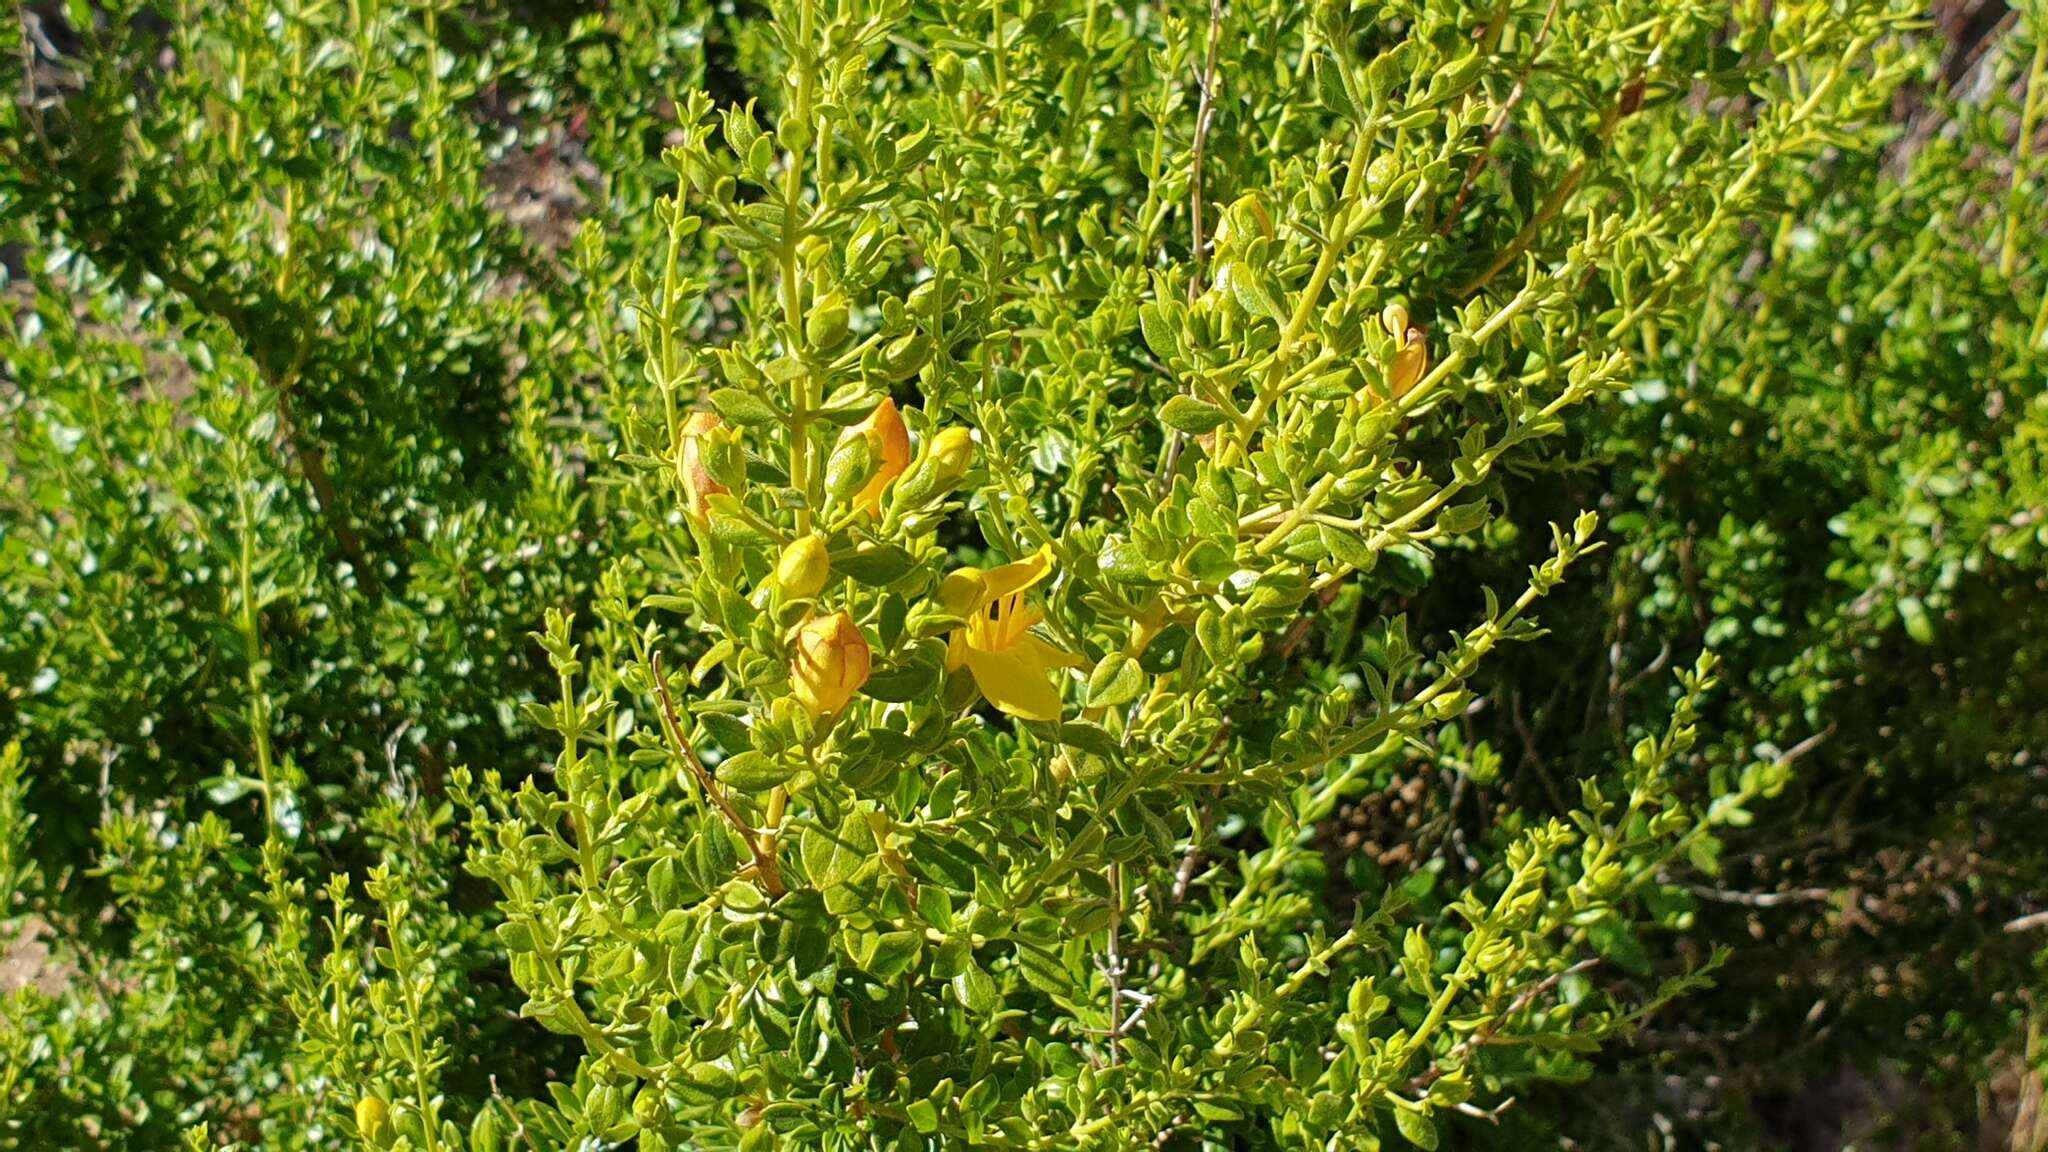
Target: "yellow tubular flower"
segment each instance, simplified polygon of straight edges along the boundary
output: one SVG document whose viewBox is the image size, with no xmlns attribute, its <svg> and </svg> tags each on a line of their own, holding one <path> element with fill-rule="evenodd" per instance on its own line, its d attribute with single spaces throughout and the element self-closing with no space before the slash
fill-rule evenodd
<svg viewBox="0 0 2048 1152">
<path fill-rule="evenodd" d="M 840 712 L 868 679 L 871 665 L 870 648 L 849 614 L 844 611 L 812 619 L 800 627 L 796 633 L 791 667 L 792 689 L 799 703 L 814 717 Z"/>
<path fill-rule="evenodd" d="M 846 429 L 839 439 L 842 443 L 852 437 L 863 436 L 868 438 L 879 466 L 855 498 L 855 503 L 874 516 L 880 516 L 881 500 L 889 485 L 908 468 L 911 456 L 909 435 L 893 399 L 885 397 L 865 421 Z"/>
<path fill-rule="evenodd" d="M 985 571 L 968 567 L 948 574 L 941 588 L 941 598 L 948 610 L 966 617 L 966 623 L 952 633 L 947 656 L 949 671 L 965 665 L 983 696 L 1003 712 L 1024 720 L 1056 721 L 1062 713 L 1062 694 L 1050 675 L 1051 669 L 1081 665 L 1082 661 L 1034 635 L 1030 629 L 1044 617 L 1041 611 L 1025 603 L 1024 592 L 1050 576 L 1053 555 L 1048 545 L 1028 559 Z"/>
</svg>

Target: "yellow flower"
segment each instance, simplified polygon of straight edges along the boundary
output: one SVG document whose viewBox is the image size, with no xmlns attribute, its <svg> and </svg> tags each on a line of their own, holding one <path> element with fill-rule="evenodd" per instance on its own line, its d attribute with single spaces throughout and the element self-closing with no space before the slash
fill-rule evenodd
<svg viewBox="0 0 2048 1152">
<path fill-rule="evenodd" d="M 727 493 L 729 489 L 713 477 L 703 461 L 701 440 L 723 424 L 715 413 L 699 411 L 689 415 L 681 430 L 678 458 L 678 471 L 685 495 L 686 509 L 693 518 L 701 521 L 706 514 L 708 497 L 715 494 Z"/>
<path fill-rule="evenodd" d="M 1077 666 L 1083 662 L 1034 635 L 1030 629 L 1044 617 L 1041 611 L 1025 603 L 1024 593 L 1050 575 L 1053 556 L 1048 545 L 1028 559 L 985 571 L 967 567 L 948 574 L 939 593 L 946 608 L 967 618 L 964 625 L 953 632 L 946 659 L 949 671 L 965 665 L 983 696 L 1001 711 L 1025 720 L 1050 721 L 1058 719 L 1062 710 L 1062 692 L 1049 675 L 1053 668 Z"/>
<path fill-rule="evenodd" d="M 867 437 L 877 466 L 865 485 L 854 497 L 855 502 L 874 516 L 879 516 L 882 497 L 891 483 L 909 467 L 911 447 L 907 430 L 892 398 L 884 397 L 868 418 L 844 431 L 839 439 L 842 444 L 855 437 Z"/>
<path fill-rule="evenodd" d="M 792 688 L 799 703 L 813 716 L 837 714 L 868 680 L 872 659 L 867 641 L 848 613 L 841 611 L 828 616 L 814 618 L 797 629 L 791 668 Z"/>
</svg>

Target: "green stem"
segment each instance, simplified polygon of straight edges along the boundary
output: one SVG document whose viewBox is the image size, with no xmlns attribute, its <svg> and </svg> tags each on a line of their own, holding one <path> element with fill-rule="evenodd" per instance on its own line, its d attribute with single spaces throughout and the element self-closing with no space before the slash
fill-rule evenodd
<svg viewBox="0 0 2048 1152">
<path fill-rule="evenodd" d="M 1305 287 L 1269 361 L 1264 382 L 1257 388 L 1253 405 L 1241 433 L 1218 445 L 1217 467 L 1227 468 L 1245 452 L 1282 392 L 1278 386 L 1288 358 L 1314 318 L 1318 302 L 1333 275 L 1342 251 L 1348 244 L 1374 133 L 1366 126 L 1359 127 L 1346 177 L 1332 220 L 1332 228 Z"/>
<path fill-rule="evenodd" d="M 2003 240 L 1998 269 L 2000 278 L 2008 278 L 2013 274 L 2017 258 L 2025 189 L 2035 136 L 2043 102 L 2041 92 L 2048 77 L 2048 31 L 2035 24 L 2036 46 L 2028 76 L 2012 170 Z"/>
<path fill-rule="evenodd" d="M 792 351 L 800 362 L 810 357 L 804 332 L 804 308 L 799 249 L 803 235 L 801 206 L 808 148 L 792 145 L 787 151 L 783 176 L 783 223 L 780 248 L 783 317 Z M 814 508 L 822 501 L 822 477 L 813 475 L 810 429 L 814 408 L 815 373 L 806 368 L 790 380 L 790 484 L 803 496 L 796 510 L 797 535 L 810 533 Z M 808 134 L 813 118 L 815 68 L 812 56 L 812 3 L 799 4 L 796 98 L 789 116 Z M 803 133 L 795 138 L 803 144 Z"/>
</svg>

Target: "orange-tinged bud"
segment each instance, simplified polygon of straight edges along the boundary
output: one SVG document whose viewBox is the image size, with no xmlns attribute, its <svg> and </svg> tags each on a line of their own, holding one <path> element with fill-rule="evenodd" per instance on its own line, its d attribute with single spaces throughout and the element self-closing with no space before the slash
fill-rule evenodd
<svg viewBox="0 0 2048 1152">
<path fill-rule="evenodd" d="M 1396 354 L 1388 373 L 1388 381 L 1391 399 L 1398 400 L 1408 393 L 1425 376 L 1429 363 L 1428 348 L 1423 334 L 1419 329 L 1408 328 L 1403 345 Z"/>
<path fill-rule="evenodd" d="M 870 648 L 849 614 L 842 611 L 807 621 L 796 633 L 791 669 L 793 693 L 800 704 L 813 716 L 835 714 L 842 710 L 869 677 L 871 663 Z"/>
<path fill-rule="evenodd" d="M 688 416 L 681 430 L 677 465 L 679 477 L 685 493 L 686 509 L 692 517 L 701 521 L 705 517 L 708 499 L 715 494 L 727 493 L 729 489 L 713 477 L 704 463 L 702 440 L 721 425 L 722 421 L 715 413 L 699 411 Z"/>
<path fill-rule="evenodd" d="M 864 437 L 868 440 L 877 466 L 865 485 L 855 496 L 855 503 L 878 517 L 882 497 L 889 485 L 909 467 L 911 448 L 908 433 L 894 400 L 885 396 L 868 418 L 848 429 L 841 436 L 842 442 L 854 437 Z"/>
</svg>

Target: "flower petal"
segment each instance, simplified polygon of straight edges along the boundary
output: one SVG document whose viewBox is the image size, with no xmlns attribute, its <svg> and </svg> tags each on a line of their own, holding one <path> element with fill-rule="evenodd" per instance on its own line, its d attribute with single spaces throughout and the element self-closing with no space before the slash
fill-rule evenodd
<svg viewBox="0 0 2048 1152">
<path fill-rule="evenodd" d="M 1031 649 L 1033 659 L 1046 668 L 1091 668 L 1090 662 L 1081 656 L 1069 652 L 1033 634 L 1027 633 L 1017 641 L 1017 647 Z"/>
<path fill-rule="evenodd" d="M 1048 543 L 1027 559 L 1000 566 L 983 573 L 981 579 L 981 597 L 984 604 L 1003 598 L 1036 585 L 1050 575 L 1053 559 L 1051 547 Z"/>
<path fill-rule="evenodd" d="M 1020 644 L 998 652 L 987 652 L 970 647 L 965 650 L 965 660 L 983 696 L 1001 711 L 1021 719 L 1040 721 L 1057 720 L 1063 711 L 1060 691 L 1049 681 L 1037 647 Z"/>
</svg>

